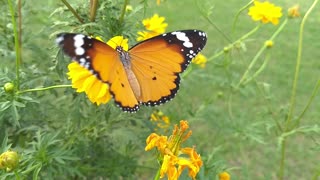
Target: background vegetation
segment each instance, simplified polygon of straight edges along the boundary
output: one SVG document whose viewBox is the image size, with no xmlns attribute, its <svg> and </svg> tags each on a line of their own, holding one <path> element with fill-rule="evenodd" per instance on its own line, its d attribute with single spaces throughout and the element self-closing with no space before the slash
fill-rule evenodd
<svg viewBox="0 0 320 180">
<path fill-rule="evenodd" d="M 286 19 L 286 10 L 296 4 L 300 5 L 301 18 L 290 19 L 274 41 L 274 46 L 264 52 L 252 72 L 258 69 L 266 57 L 270 55 L 270 60 L 259 76 L 249 83 L 235 89 L 241 77 L 258 51 L 279 27 L 270 24 L 262 25 L 256 33 L 238 43 L 227 52 L 219 54 L 226 47 L 257 26 L 258 22 L 253 22 L 245 10 L 239 16 L 233 31 L 232 28 L 237 12 L 248 3 L 236 0 L 222 1 L 196 0 L 166 1 L 157 6 L 155 1 L 142 2 L 136 1 L 129 2 L 133 9 L 120 23 L 119 18 L 123 1 L 101 1 L 98 7 L 96 22 L 89 22 L 89 1 L 69 1 L 84 23 L 80 23 L 61 1 L 23 1 L 21 5 L 21 49 L 22 55 L 20 68 L 17 70 L 14 31 L 10 11 L 9 1 L 0 1 L 0 54 L 1 58 L 0 75 L 0 86 L 10 81 L 19 86 L 20 93 L 10 93 L 0 90 L 0 141 L 2 145 L 0 153 L 10 149 L 18 152 L 20 156 L 19 168 L 13 172 L 0 171 L 0 178 L 5 179 L 23 178 L 58 179 L 106 178 L 111 179 L 151 179 L 159 168 L 153 153 L 144 151 L 146 137 L 153 131 L 154 127 L 149 118 L 154 109 L 159 109 L 169 117 L 172 125 L 183 119 L 188 120 L 193 133 L 189 145 L 195 145 L 205 162 L 197 179 L 215 179 L 221 171 L 227 171 L 233 179 L 317 179 L 320 174 L 319 115 L 320 99 L 316 89 L 319 85 L 320 65 L 320 38 L 319 34 L 320 16 L 320 6 L 316 6 L 308 18 L 304 27 L 302 59 L 298 78 L 292 123 L 286 124 L 292 103 L 291 98 L 297 57 L 300 25 L 303 17 L 314 1 L 306 1 L 274 0 L 273 3 L 282 7 L 284 16 L 280 19 L 280 24 Z M 77 32 L 99 35 L 107 40 L 114 35 L 121 34 L 130 38 L 131 45 L 135 43 L 136 32 L 142 29 L 141 19 L 151 17 L 155 12 L 164 17 L 169 25 L 167 31 L 196 28 L 208 32 L 208 41 L 203 53 L 209 60 L 204 69 L 193 65 L 184 77 L 177 97 L 167 104 L 153 108 L 144 107 L 135 114 L 124 113 L 111 102 L 106 105 L 96 106 L 89 102 L 83 93 L 78 95 L 73 88 L 59 88 L 23 93 L 24 90 L 70 83 L 66 75 L 69 59 L 62 56 L 54 42 L 55 35 L 60 32 Z M 12 1 L 16 20 L 19 13 L 19 6 Z M 16 78 L 16 70 L 20 75 L 19 83 Z M 311 102 L 310 106 L 306 109 L 307 102 Z M 278 129 L 277 124 L 281 126 L 283 130 Z M 208 18 L 204 16 L 210 12 Z M 314 98 L 310 101 L 312 93 Z"/>
</svg>

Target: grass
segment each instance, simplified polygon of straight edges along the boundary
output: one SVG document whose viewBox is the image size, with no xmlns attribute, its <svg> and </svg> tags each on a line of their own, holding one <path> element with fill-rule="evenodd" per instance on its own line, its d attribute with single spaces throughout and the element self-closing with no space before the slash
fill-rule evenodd
<svg viewBox="0 0 320 180">
<path fill-rule="evenodd" d="M 183 78 L 180 91 L 174 100 L 156 108 L 162 110 L 174 123 L 187 118 L 193 132 L 189 146 L 194 145 L 203 158 L 208 172 L 206 177 L 203 172 L 199 179 L 214 179 L 219 172 L 226 169 L 234 179 L 279 179 L 278 174 L 281 156 L 281 147 L 278 142 L 281 134 L 276 127 L 275 120 L 282 124 L 286 120 L 290 105 L 291 92 L 295 69 L 301 17 L 289 21 L 281 33 L 275 40 L 274 45 L 270 51 L 270 61 L 262 73 L 253 81 L 236 91 L 231 88 L 237 84 L 254 56 L 262 45 L 276 30 L 278 26 L 262 25 L 257 33 L 244 41 L 245 50 L 234 50 L 230 54 L 220 56 L 207 63 L 206 68 L 202 69 L 192 66 L 193 70 Z M 49 152 L 62 154 L 59 161 L 54 155 L 50 161 L 39 160 L 45 168 L 39 170 L 43 177 L 50 169 L 63 168 L 61 161 L 66 162 L 65 173 L 70 177 L 108 177 L 112 179 L 142 177 L 149 179 L 155 174 L 157 165 L 151 153 L 143 152 L 145 139 L 153 128 L 147 120 L 153 108 L 143 108 L 136 114 L 125 114 L 112 105 L 96 107 L 89 103 L 83 95 L 76 94 L 73 89 L 68 88 L 25 94 L 33 100 L 23 101 L 25 108 L 18 108 L 20 126 L 14 125 L 12 115 L 6 109 L 1 116 L 2 128 L 8 132 L 9 144 L 23 152 L 23 162 L 29 162 L 37 156 L 29 156 L 41 152 L 36 148 L 27 154 L 24 149 L 30 148 L 27 144 L 21 145 L 21 142 L 27 143 L 34 142 L 33 137 L 40 130 L 45 138 L 57 131 L 61 133 L 55 137 L 63 144 L 55 143 L 44 145 Z M 23 29 L 21 89 L 25 89 L 60 84 L 70 84 L 65 75 L 68 61 L 56 61 L 57 50 L 54 44 L 54 33 L 64 31 L 73 31 L 82 32 L 86 27 L 79 26 L 70 12 L 56 8 L 64 6 L 60 1 L 48 1 L 49 6 L 37 1 L 28 1 L 23 6 Z M 150 17 L 155 12 L 166 17 L 166 21 L 169 25 L 167 31 L 196 28 L 208 32 L 208 42 L 203 52 L 208 58 L 231 43 L 225 36 L 234 41 L 255 27 L 256 23 L 252 21 L 245 10 L 240 16 L 233 32 L 231 31 L 235 14 L 247 3 L 236 0 L 210 2 L 203 0 L 199 1 L 187 0 L 185 1 L 167 1 L 158 6 L 151 1 L 145 13 L 138 13 L 134 18 Z M 301 67 L 298 83 L 296 107 L 292 117 L 296 118 L 304 108 L 319 78 L 320 36 L 318 36 L 319 13 L 319 3 L 312 12 L 305 25 Z M 284 179 L 312 179 L 319 175 L 319 131 L 311 132 L 305 130 L 290 136 L 287 140 Z M 1 27 L 7 28 L 1 35 L 0 49 L 4 58 L 4 65 L 10 70 L 8 74 L 2 73 L 1 83 L 14 79 L 14 52 L 11 32 L 8 5 L 0 3 L 2 12 Z M 317 95 L 301 122 L 300 127 L 318 125 L 320 99 Z M 196 4 L 203 8 L 213 7 L 209 19 L 223 31 L 223 35 L 201 16 Z M 88 27 L 89 31 L 109 32 L 103 21 L 99 24 Z M 283 8 L 283 13 L 294 4 L 289 0 L 281 1 L 272 1 Z M 313 2 L 299 0 L 302 17 Z M 71 5 L 80 12 L 81 17 L 85 18 L 84 10 L 87 5 L 77 2 Z M 114 9 L 102 9 L 108 15 L 114 15 Z M 0 101 L 4 102 L 8 97 L 1 94 Z M 61 26 L 56 24 L 68 22 L 70 18 L 69 24 Z M 2 172 L 0 178 L 7 174 Z M 263 54 L 261 60 L 267 55 Z M 57 14 L 52 14 L 55 9 Z"/>
</svg>

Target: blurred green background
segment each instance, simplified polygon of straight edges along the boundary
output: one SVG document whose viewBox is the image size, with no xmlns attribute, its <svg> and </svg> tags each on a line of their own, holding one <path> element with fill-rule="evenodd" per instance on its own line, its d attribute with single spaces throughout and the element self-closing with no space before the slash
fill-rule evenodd
<svg viewBox="0 0 320 180">
<path fill-rule="evenodd" d="M 57 89 L 39 92 L 27 93 L 17 100 L 22 106 L 11 105 L 8 109 L 3 108 L 0 117 L 2 131 L 0 138 L 8 137 L 8 143 L 22 154 L 22 169 L 35 168 L 25 173 L 23 177 L 38 176 L 42 179 L 55 179 L 59 177 L 68 177 L 68 179 L 88 178 L 131 179 L 151 179 L 157 170 L 157 163 L 152 152 L 144 152 L 145 139 L 153 130 L 148 118 L 154 109 L 159 109 L 167 115 L 173 124 L 185 119 L 189 121 L 193 134 L 187 145 L 191 146 L 195 145 L 205 164 L 199 175 L 199 179 L 214 179 L 219 172 L 226 170 L 230 173 L 233 179 L 276 179 L 279 168 L 281 151 L 279 145 L 280 132 L 276 130 L 275 120 L 281 124 L 285 121 L 289 109 L 292 86 L 295 69 L 300 25 L 302 17 L 294 19 L 290 19 L 279 36 L 275 39 L 273 48 L 267 50 L 271 59 L 262 73 L 253 81 L 233 93 L 232 88 L 237 84 L 254 56 L 265 41 L 269 39 L 279 26 L 268 24 L 262 25 L 256 33 L 243 41 L 240 47 L 209 61 L 204 69 L 191 66 L 192 70 L 183 78 L 179 92 L 175 99 L 166 104 L 154 108 L 144 107 L 136 114 L 123 113 L 111 103 L 97 107 L 89 102 L 83 94 L 78 94 L 71 88 Z M 107 21 L 97 22 L 93 25 L 81 25 L 60 1 L 53 0 L 43 1 L 30 0 L 22 2 L 22 49 L 21 90 L 60 84 L 70 84 L 66 75 L 69 59 L 58 61 L 57 56 L 61 58 L 53 39 L 58 32 L 72 32 L 87 33 L 83 30 L 95 32 L 106 40 L 112 37 L 109 33 L 123 30 L 123 34 L 132 38 L 141 26 L 142 19 L 150 17 L 155 13 L 165 17 L 168 24 L 167 31 L 186 29 L 201 29 L 208 33 L 208 41 L 203 53 L 209 59 L 231 43 L 211 24 L 201 15 L 202 11 L 211 13 L 210 19 L 232 42 L 253 29 L 257 24 L 247 14 L 247 10 L 240 14 L 233 33 L 232 27 L 236 12 L 250 1 L 231 0 L 227 1 L 193 0 L 175 1 L 168 0 L 157 6 L 155 1 L 148 1 L 148 6 L 143 6 L 143 3 L 131 1 L 134 10 L 141 9 L 124 21 L 127 25 L 122 29 L 111 29 Z M 320 38 L 319 34 L 320 16 L 320 7 L 317 5 L 306 22 L 303 39 L 302 63 L 298 83 L 296 105 L 294 113 L 295 118 L 302 112 L 320 76 Z M 319 129 L 308 132 L 303 131 L 290 136 L 287 142 L 286 155 L 285 179 L 308 179 L 315 178 L 320 174 Z M 9 8 L 7 1 L 0 1 L 0 25 L 1 85 L 15 79 L 15 59 L 13 33 Z M 300 127 L 319 125 L 320 96 L 316 96 L 301 122 Z M 280 24 L 284 21 L 288 8 L 296 4 L 300 4 L 300 12 L 303 17 L 313 1 L 275 0 L 271 2 L 284 9 Z M 98 10 L 98 16 L 107 18 L 118 17 L 121 1 L 100 1 L 105 4 Z M 88 18 L 88 1 L 69 1 L 71 5 L 84 19 Z M 5 102 L 13 102 L 12 98 L 1 91 L 1 107 L 5 106 Z M 1 172 L 1 177 L 14 178 L 13 174 Z M 266 55 L 263 54 L 259 65 Z"/>
</svg>

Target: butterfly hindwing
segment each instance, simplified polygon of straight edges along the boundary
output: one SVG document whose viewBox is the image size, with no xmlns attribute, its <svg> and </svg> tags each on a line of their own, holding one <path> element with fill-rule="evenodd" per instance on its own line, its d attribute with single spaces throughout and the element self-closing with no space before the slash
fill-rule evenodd
<svg viewBox="0 0 320 180">
<path fill-rule="evenodd" d="M 203 48 L 206 43 L 207 36 L 203 31 L 195 30 L 186 30 L 182 31 L 177 31 L 160 35 L 139 43 L 130 49 L 129 51 L 131 59 L 132 69 L 136 76 L 141 88 L 141 96 L 138 100 L 143 104 L 152 106 L 164 103 L 174 98 L 179 88 L 180 79 L 179 74 L 185 70 L 192 60 Z"/>
<path fill-rule="evenodd" d="M 100 41 L 85 35 L 79 34 L 65 33 L 58 35 L 56 41 L 61 47 L 65 54 L 69 56 L 74 60 L 87 69 L 101 81 L 108 84 L 110 92 L 113 96 L 116 103 L 125 111 L 135 111 L 139 109 L 139 104 L 132 90 L 128 81 L 127 76 L 124 69 L 119 57 L 118 53 L 112 48 L 106 44 Z"/>
</svg>

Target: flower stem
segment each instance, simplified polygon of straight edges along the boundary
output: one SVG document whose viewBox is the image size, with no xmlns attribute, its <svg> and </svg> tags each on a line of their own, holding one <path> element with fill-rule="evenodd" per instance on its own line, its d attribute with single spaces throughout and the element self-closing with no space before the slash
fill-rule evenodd
<svg viewBox="0 0 320 180">
<path fill-rule="evenodd" d="M 307 104 L 300 115 L 298 116 L 297 121 L 295 125 L 292 127 L 294 128 L 298 127 L 302 118 L 307 110 L 308 110 L 316 95 L 317 95 L 320 88 L 320 81 L 319 79 L 313 91 L 311 96 L 310 97 L 308 102 L 307 103 Z"/>
<path fill-rule="evenodd" d="M 231 30 L 232 34 L 234 32 L 236 23 L 240 14 L 246 9 L 253 3 L 253 0 L 251 0 L 251 1 L 240 9 L 237 13 L 234 19 L 232 27 L 232 32 Z"/>
<path fill-rule="evenodd" d="M 15 17 L 15 14 L 11 0 L 8 0 L 8 4 L 10 9 L 12 25 L 13 25 L 14 37 L 15 46 L 16 58 L 16 89 L 19 90 L 20 82 L 20 74 L 19 74 L 21 59 L 21 50 L 19 42 L 19 37 L 18 33 L 17 28 Z"/>
<path fill-rule="evenodd" d="M 155 174 L 154 180 L 159 180 L 160 178 L 160 172 L 161 166 L 158 170 L 156 176 Z"/>
<path fill-rule="evenodd" d="M 288 130 L 292 119 L 293 113 L 295 109 L 296 97 L 296 92 L 298 80 L 300 70 L 302 51 L 302 44 L 303 40 L 304 26 L 307 19 L 312 10 L 315 6 L 318 1 L 319 0 L 315 0 L 311 6 L 306 13 L 301 22 L 300 26 L 299 39 L 297 57 L 296 62 L 295 73 L 292 88 L 290 104 L 290 108 L 288 114 L 286 122 L 286 130 Z"/>
<path fill-rule="evenodd" d="M 123 6 L 121 14 L 119 18 L 119 22 L 122 23 L 124 19 L 125 11 L 126 13 L 126 8 L 128 4 L 128 0 L 125 0 Z"/>
<path fill-rule="evenodd" d="M 67 1 L 68 0 L 61 0 L 73 14 L 78 20 L 79 22 L 83 24 L 84 22 L 80 17 L 78 14 L 71 6 Z"/>
<path fill-rule="evenodd" d="M 90 21 L 92 22 L 96 21 L 95 20 L 98 4 L 98 0 L 90 0 Z"/>
<path fill-rule="evenodd" d="M 256 63 L 259 58 L 262 55 L 263 51 L 268 47 L 264 44 L 257 53 L 254 57 L 253 59 L 246 70 L 239 82 L 237 86 L 235 87 L 237 88 L 242 84 L 243 84 L 244 81 L 248 79 L 248 75 L 251 70 Z M 271 37 L 269 40 L 273 41 L 277 36 L 283 29 L 288 21 L 288 19 L 285 19 L 284 21 L 276 31 Z M 248 81 L 245 82 L 248 83 Z"/>
<path fill-rule="evenodd" d="M 310 7 L 303 18 L 301 24 L 300 23 L 299 37 L 298 48 L 296 64 L 294 77 L 291 94 L 290 107 L 287 118 L 285 123 L 284 132 L 284 133 L 288 131 L 289 131 L 289 127 L 292 120 L 293 114 L 295 108 L 296 100 L 296 93 L 297 85 L 299 74 L 301 62 L 302 49 L 302 45 L 304 28 L 305 23 L 308 17 L 312 10 L 315 6 L 317 4 L 318 0 L 314 0 L 313 4 Z M 279 171 L 278 178 L 279 180 L 283 180 L 284 178 L 285 159 L 286 155 L 286 140 L 287 140 L 286 136 L 285 136 L 282 142 L 281 147 L 281 155 Z"/>
<path fill-rule="evenodd" d="M 244 35 L 237 40 L 232 43 L 226 47 L 232 47 L 236 45 L 238 43 L 242 41 L 247 38 L 253 34 L 258 30 L 260 26 L 257 26 L 249 32 Z M 208 58 L 208 62 L 211 61 L 216 58 L 225 53 L 224 50 L 219 51 L 221 52 L 216 53 L 212 56 Z"/>
<path fill-rule="evenodd" d="M 19 91 L 16 93 L 21 94 L 29 92 L 43 91 L 51 89 L 60 88 L 72 87 L 72 85 L 53 85 L 55 86 L 51 86 L 42 88 L 38 88 L 30 89 Z"/>
</svg>

